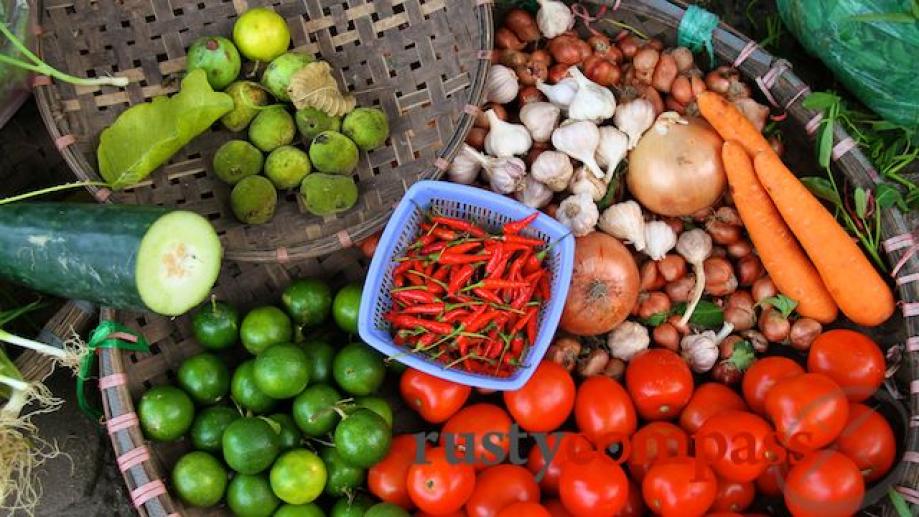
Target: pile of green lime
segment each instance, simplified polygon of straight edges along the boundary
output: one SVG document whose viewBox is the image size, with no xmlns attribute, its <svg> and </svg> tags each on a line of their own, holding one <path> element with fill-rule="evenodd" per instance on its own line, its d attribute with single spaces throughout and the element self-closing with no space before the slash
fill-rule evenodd
<svg viewBox="0 0 919 517">
<path fill-rule="evenodd" d="M 246 224 L 263 224 L 273 219 L 278 201 L 278 192 L 298 188 L 305 210 L 322 217 L 347 210 L 357 203 L 358 189 L 351 175 L 357 166 L 360 151 L 370 151 L 383 145 L 389 136 L 389 121 L 381 108 L 359 107 L 342 116 L 333 116 L 316 108 L 292 109 L 288 88 L 294 75 L 315 60 L 311 54 L 288 50 L 291 39 L 286 21 L 269 7 L 248 9 L 234 24 L 232 41 L 222 36 L 205 36 L 192 43 L 187 52 L 187 70 L 204 69 L 212 88 L 226 92 L 234 100 L 234 109 L 222 117 L 221 122 L 230 131 L 238 133 L 247 129 L 247 139 L 233 139 L 225 142 L 213 155 L 212 168 L 219 179 L 233 186 L 230 198 L 231 208 L 237 219 Z M 238 80 L 242 65 L 240 56 L 256 63 L 255 69 L 264 68 L 259 82 L 246 79 Z M 295 141 L 298 131 L 302 138 L 303 149 Z"/>
<path fill-rule="evenodd" d="M 365 484 L 366 470 L 382 459 L 389 450 L 392 432 L 392 411 L 386 400 L 376 395 L 387 373 L 381 356 L 365 344 L 349 340 L 356 332 L 361 286 L 352 283 L 335 292 L 322 280 L 305 278 L 295 281 L 283 291 L 278 306 L 269 305 L 253 308 L 243 316 L 234 306 L 211 299 L 192 316 L 192 330 L 197 341 L 206 351 L 183 360 L 176 373 L 176 385 L 159 385 L 147 390 L 137 403 L 139 419 L 146 438 L 161 443 L 186 438 L 194 450 L 181 457 L 172 469 L 172 490 L 189 506 L 210 507 L 225 503 L 234 514 L 242 516 L 323 516 L 316 499 L 325 497 L 324 506 L 333 509 L 331 515 L 347 515 L 358 505 L 363 510 L 374 504 L 356 492 Z"/>
</svg>

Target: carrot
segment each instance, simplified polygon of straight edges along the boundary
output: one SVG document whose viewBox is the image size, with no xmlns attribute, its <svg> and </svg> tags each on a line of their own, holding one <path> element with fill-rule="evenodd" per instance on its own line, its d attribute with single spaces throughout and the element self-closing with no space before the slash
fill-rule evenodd
<svg viewBox="0 0 919 517">
<path fill-rule="evenodd" d="M 833 298 L 841 310 L 851 321 L 863 326 L 876 326 L 888 319 L 894 311 L 895 303 L 892 291 L 854 241 L 816 197 L 801 183 L 774 152 L 770 149 L 754 155 L 754 169 L 759 180 L 773 201 L 776 207 L 812 261 Z"/>
<path fill-rule="evenodd" d="M 736 107 L 722 96 L 714 92 L 703 92 L 697 98 L 697 104 L 702 115 L 709 122 L 725 141 L 733 140 L 741 144 L 750 156 L 754 156 L 759 152 L 771 149 L 767 141 L 762 135 Z"/>
<path fill-rule="evenodd" d="M 764 266 L 779 291 L 798 302 L 797 310 L 800 315 L 814 319 L 824 324 L 832 322 L 837 316 L 837 306 L 816 269 L 798 243 L 769 196 L 757 179 L 750 159 L 743 147 L 735 141 L 728 140 L 723 144 L 722 159 L 734 202 L 744 224 Z"/>
</svg>

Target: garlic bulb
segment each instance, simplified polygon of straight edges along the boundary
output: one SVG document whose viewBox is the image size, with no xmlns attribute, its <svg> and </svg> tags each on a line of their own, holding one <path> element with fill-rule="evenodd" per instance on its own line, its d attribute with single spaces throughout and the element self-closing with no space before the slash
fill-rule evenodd
<svg viewBox="0 0 919 517">
<path fill-rule="evenodd" d="M 607 344 L 612 356 L 620 359 L 624 361 L 628 361 L 636 354 L 648 348 L 650 344 L 649 332 L 646 327 L 638 323 L 631 321 L 625 321 L 609 333 L 607 340 Z"/>
<path fill-rule="evenodd" d="M 629 150 L 634 149 L 643 133 L 654 123 L 655 117 L 655 113 L 654 108 L 650 101 L 642 98 L 638 98 L 620 105 L 616 108 L 614 118 L 614 123 L 616 127 L 627 135 L 629 140 L 628 147 Z"/>
<path fill-rule="evenodd" d="M 548 102 L 535 102 L 524 105 L 520 110 L 519 118 L 522 123 L 529 131 L 534 142 L 548 142 L 553 131 L 557 126 L 561 112 L 560 108 Z"/>
<path fill-rule="evenodd" d="M 591 121 L 567 121 L 553 131 L 551 142 L 556 149 L 581 162 L 598 178 L 604 178 L 605 174 L 595 160 L 596 151 L 599 144 L 600 135 L 597 126 Z"/>
<path fill-rule="evenodd" d="M 574 27 L 575 19 L 569 7 L 561 1 L 553 0 L 538 0 L 540 7 L 537 13 L 536 19 L 538 28 L 544 37 L 550 39 L 560 35 Z"/>
<path fill-rule="evenodd" d="M 608 207 L 602 214 L 598 223 L 600 230 L 628 243 L 637 251 L 645 250 L 645 223 L 640 205 L 631 199 Z"/>
<path fill-rule="evenodd" d="M 493 110 L 485 112 L 491 126 L 485 139 L 484 146 L 487 153 L 497 157 L 507 157 L 525 154 L 532 145 L 532 139 L 529 132 L 525 126 L 506 122 L 500 119 Z"/>
<path fill-rule="evenodd" d="M 519 90 L 519 84 L 518 77 L 513 70 L 505 66 L 499 64 L 491 65 L 486 81 L 485 88 L 485 96 L 487 101 L 502 104 L 510 102 L 516 98 Z"/>
<path fill-rule="evenodd" d="M 598 123 L 614 116 L 616 105 L 615 97 L 612 91 L 591 81 L 576 67 L 571 67 L 567 72 L 577 81 L 578 89 L 568 108 L 568 117 L 575 120 L 588 120 Z"/>
<path fill-rule="evenodd" d="M 696 228 L 681 233 L 677 241 L 676 250 L 684 259 L 692 265 L 695 275 L 695 282 L 691 299 L 680 321 L 680 325 L 686 325 L 691 317 L 702 295 L 705 285 L 704 261 L 711 255 L 712 247 L 712 239 L 704 230 Z"/>
<path fill-rule="evenodd" d="M 594 202 L 598 201 L 604 197 L 608 188 L 608 184 L 602 179 L 595 176 L 582 166 L 575 171 L 568 185 L 568 190 L 573 194 L 587 194 Z"/>
<path fill-rule="evenodd" d="M 597 223 L 599 216 L 598 210 L 593 200 L 586 194 L 574 194 L 563 200 L 559 206 L 555 216 L 557 220 L 571 229 L 573 234 L 578 237 L 586 235 L 593 231 Z"/>
<path fill-rule="evenodd" d="M 536 84 L 536 88 L 544 94 L 551 103 L 562 109 L 568 109 L 578 90 L 578 83 L 573 77 L 566 77 L 554 85 L 546 83 L 541 80 L 537 80 Z"/>
<path fill-rule="evenodd" d="M 730 334 L 733 329 L 733 325 L 726 321 L 717 335 L 714 331 L 709 330 L 696 334 L 691 334 L 682 338 L 680 345 L 683 358 L 695 372 L 700 373 L 706 372 L 713 368 L 719 357 L 719 344 Z"/>
<path fill-rule="evenodd" d="M 677 236 L 672 227 L 665 222 L 661 221 L 652 221 L 645 224 L 644 230 L 645 252 L 649 257 L 656 261 L 663 259 L 669 251 L 673 249 L 677 242 Z"/>
<path fill-rule="evenodd" d="M 462 184 L 471 184 L 475 182 L 482 165 L 480 158 L 475 155 L 481 155 L 474 148 L 464 143 L 460 151 L 453 160 L 447 172 L 447 175 L 450 181 Z"/>
<path fill-rule="evenodd" d="M 485 176 L 489 181 L 491 189 L 495 192 L 503 194 L 511 194 L 523 188 L 523 181 L 526 175 L 526 167 L 524 162 L 520 159 L 515 157 L 505 158 L 484 157 L 483 167 L 485 172 Z"/>
<path fill-rule="evenodd" d="M 557 192 L 564 191 L 568 186 L 570 180 L 574 173 L 574 168 L 568 155 L 557 151 L 549 150 L 541 153 L 532 163 L 530 173 L 537 180 L 543 183 L 551 190 Z"/>
<path fill-rule="evenodd" d="M 600 133 L 600 138 L 595 158 L 600 167 L 606 167 L 606 175 L 605 179 L 608 183 L 612 178 L 620 162 L 626 155 L 628 148 L 628 136 L 624 133 L 612 126 L 604 126 L 598 128 Z"/>
<path fill-rule="evenodd" d="M 533 208 L 541 208 L 545 206 L 552 200 L 553 192 L 543 183 L 535 179 L 531 174 L 524 178 L 523 184 L 523 188 L 515 193 L 515 198 L 526 206 Z"/>
</svg>

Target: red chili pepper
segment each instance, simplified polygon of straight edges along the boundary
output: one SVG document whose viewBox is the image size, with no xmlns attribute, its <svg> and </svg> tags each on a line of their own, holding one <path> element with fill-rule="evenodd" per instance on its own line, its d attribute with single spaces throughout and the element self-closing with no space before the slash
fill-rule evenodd
<svg viewBox="0 0 919 517">
<path fill-rule="evenodd" d="M 442 318 L 444 321 L 452 323 L 461 320 L 466 317 L 473 313 L 465 309 L 462 308 L 458 308 L 445 312 Z"/>
<path fill-rule="evenodd" d="M 498 243 L 494 247 L 493 253 L 485 268 L 485 274 L 487 277 L 491 277 L 498 266 L 498 265 L 506 260 L 506 253 L 502 244 Z"/>
<path fill-rule="evenodd" d="M 517 321 L 509 330 L 509 334 L 515 334 L 524 329 L 530 319 L 535 315 L 535 311 L 527 311 L 524 315 L 520 317 Z"/>
<path fill-rule="evenodd" d="M 532 223 L 539 215 L 539 211 L 535 211 L 524 218 L 505 224 L 502 230 L 505 235 L 514 235 L 519 233 L 523 229 Z"/>
<path fill-rule="evenodd" d="M 489 341 L 484 354 L 486 358 L 492 359 L 496 358 L 500 353 L 503 347 L 502 343 L 498 339 Z"/>
<path fill-rule="evenodd" d="M 488 311 L 487 306 L 483 305 L 480 310 L 476 311 L 463 326 L 463 331 L 469 333 L 475 333 L 482 329 L 497 313 L 496 311 Z"/>
<path fill-rule="evenodd" d="M 452 295 L 457 292 L 460 288 L 470 280 L 474 274 L 475 268 L 469 264 L 465 264 L 455 269 L 457 273 L 450 281 L 448 285 L 447 294 Z"/>
<path fill-rule="evenodd" d="M 458 236 L 455 231 L 443 228 L 434 228 L 431 233 L 439 239 L 446 241 L 451 241 L 456 240 Z"/>
<path fill-rule="evenodd" d="M 543 300 L 548 300 L 551 295 L 550 285 L 549 284 L 547 275 L 542 275 L 539 280 L 537 288 Z"/>
<path fill-rule="evenodd" d="M 479 282 L 472 285 L 476 287 L 493 290 L 498 289 L 511 289 L 524 288 L 529 286 L 528 282 L 520 281 L 513 281 L 496 278 L 484 278 Z"/>
<path fill-rule="evenodd" d="M 486 232 L 473 223 L 464 220 L 442 216 L 432 216 L 432 222 L 446 226 L 450 228 L 468 233 L 476 237 L 485 237 Z"/>
<path fill-rule="evenodd" d="M 423 247 L 433 243 L 437 240 L 435 236 L 428 234 L 426 234 L 419 237 L 415 243 L 416 247 Z"/>
<path fill-rule="evenodd" d="M 393 324 L 398 328 L 420 328 L 439 334 L 449 334 L 453 329 L 452 325 L 447 323 L 428 320 L 408 315 L 404 315 L 400 314 L 393 319 Z"/>
<path fill-rule="evenodd" d="M 462 254 L 467 253 L 474 250 L 482 245 L 482 243 L 477 241 L 472 242 L 461 242 L 452 246 L 448 244 L 446 248 L 441 252 L 444 254 Z"/>
<path fill-rule="evenodd" d="M 425 348 L 429 346 L 435 342 L 438 337 L 436 334 L 428 332 L 419 337 L 415 343 L 415 347 L 420 348 Z"/>
<path fill-rule="evenodd" d="M 447 248 L 448 243 L 443 241 L 435 242 L 425 246 L 421 250 L 421 254 L 425 255 L 429 255 L 438 252 Z"/>
<path fill-rule="evenodd" d="M 495 293 L 487 290 L 480 287 L 477 287 L 472 289 L 473 294 L 484 300 L 497 304 L 503 304 L 503 300 Z"/>
<path fill-rule="evenodd" d="M 517 244 L 534 247 L 543 246 L 547 244 L 542 240 L 533 238 L 529 238 L 517 235 L 506 235 L 499 238 L 507 243 L 512 244 Z"/>
<path fill-rule="evenodd" d="M 537 319 L 535 315 L 530 317 L 527 321 L 526 327 L 526 331 L 527 339 L 529 344 L 534 344 L 536 339 L 537 329 Z M 533 307 L 531 311 L 535 312 L 537 308 Z"/>
<path fill-rule="evenodd" d="M 437 258 L 437 262 L 441 264 L 448 264 L 452 265 L 461 264 L 469 264 L 479 262 L 485 262 L 491 257 L 487 252 L 483 254 L 469 255 L 446 253 L 442 254 Z"/>
<path fill-rule="evenodd" d="M 412 269 L 415 264 L 416 260 L 407 260 L 400 263 L 394 268 L 393 273 L 393 277 L 398 277 L 403 274 Z"/>
<path fill-rule="evenodd" d="M 435 303 L 415 305 L 408 307 L 401 311 L 402 314 L 414 314 L 437 315 L 444 311 L 446 305 L 442 302 L 433 302 Z"/>
<path fill-rule="evenodd" d="M 429 304 L 438 301 L 433 293 L 431 293 L 426 290 L 416 289 L 412 290 L 397 291 L 392 293 L 392 297 L 407 304 Z"/>
<path fill-rule="evenodd" d="M 525 252 L 517 258 L 512 261 L 511 262 L 508 268 L 508 272 L 507 279 L 512 280 L 517 280 L 527 261 L 532 254 L 527 252 Z"/>
</svg>

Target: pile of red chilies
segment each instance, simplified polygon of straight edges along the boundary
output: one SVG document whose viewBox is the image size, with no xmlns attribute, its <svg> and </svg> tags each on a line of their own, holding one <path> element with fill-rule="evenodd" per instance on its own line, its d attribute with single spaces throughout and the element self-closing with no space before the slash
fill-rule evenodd
<svg viewBox="0 0 919 517">
<path fill-rule="evenodd" d="M 546 241 L 519 235 L 539 214 L 535 212 L 526 218 L 505 224 L 500 234 L 492 234 L 470 221 L 431 214 L 421 226 L 421 234 L 410 246 L 393 270 L 392 308 L 384 317 L 391 324 L 395 343 L 451 367 L 458 367 L 470 372 L 507 377 L 519 367 L 536 338 L 540 306 L 550 297 L 549 273 L 544 262 L 548 250 Z"/>
</svg>

